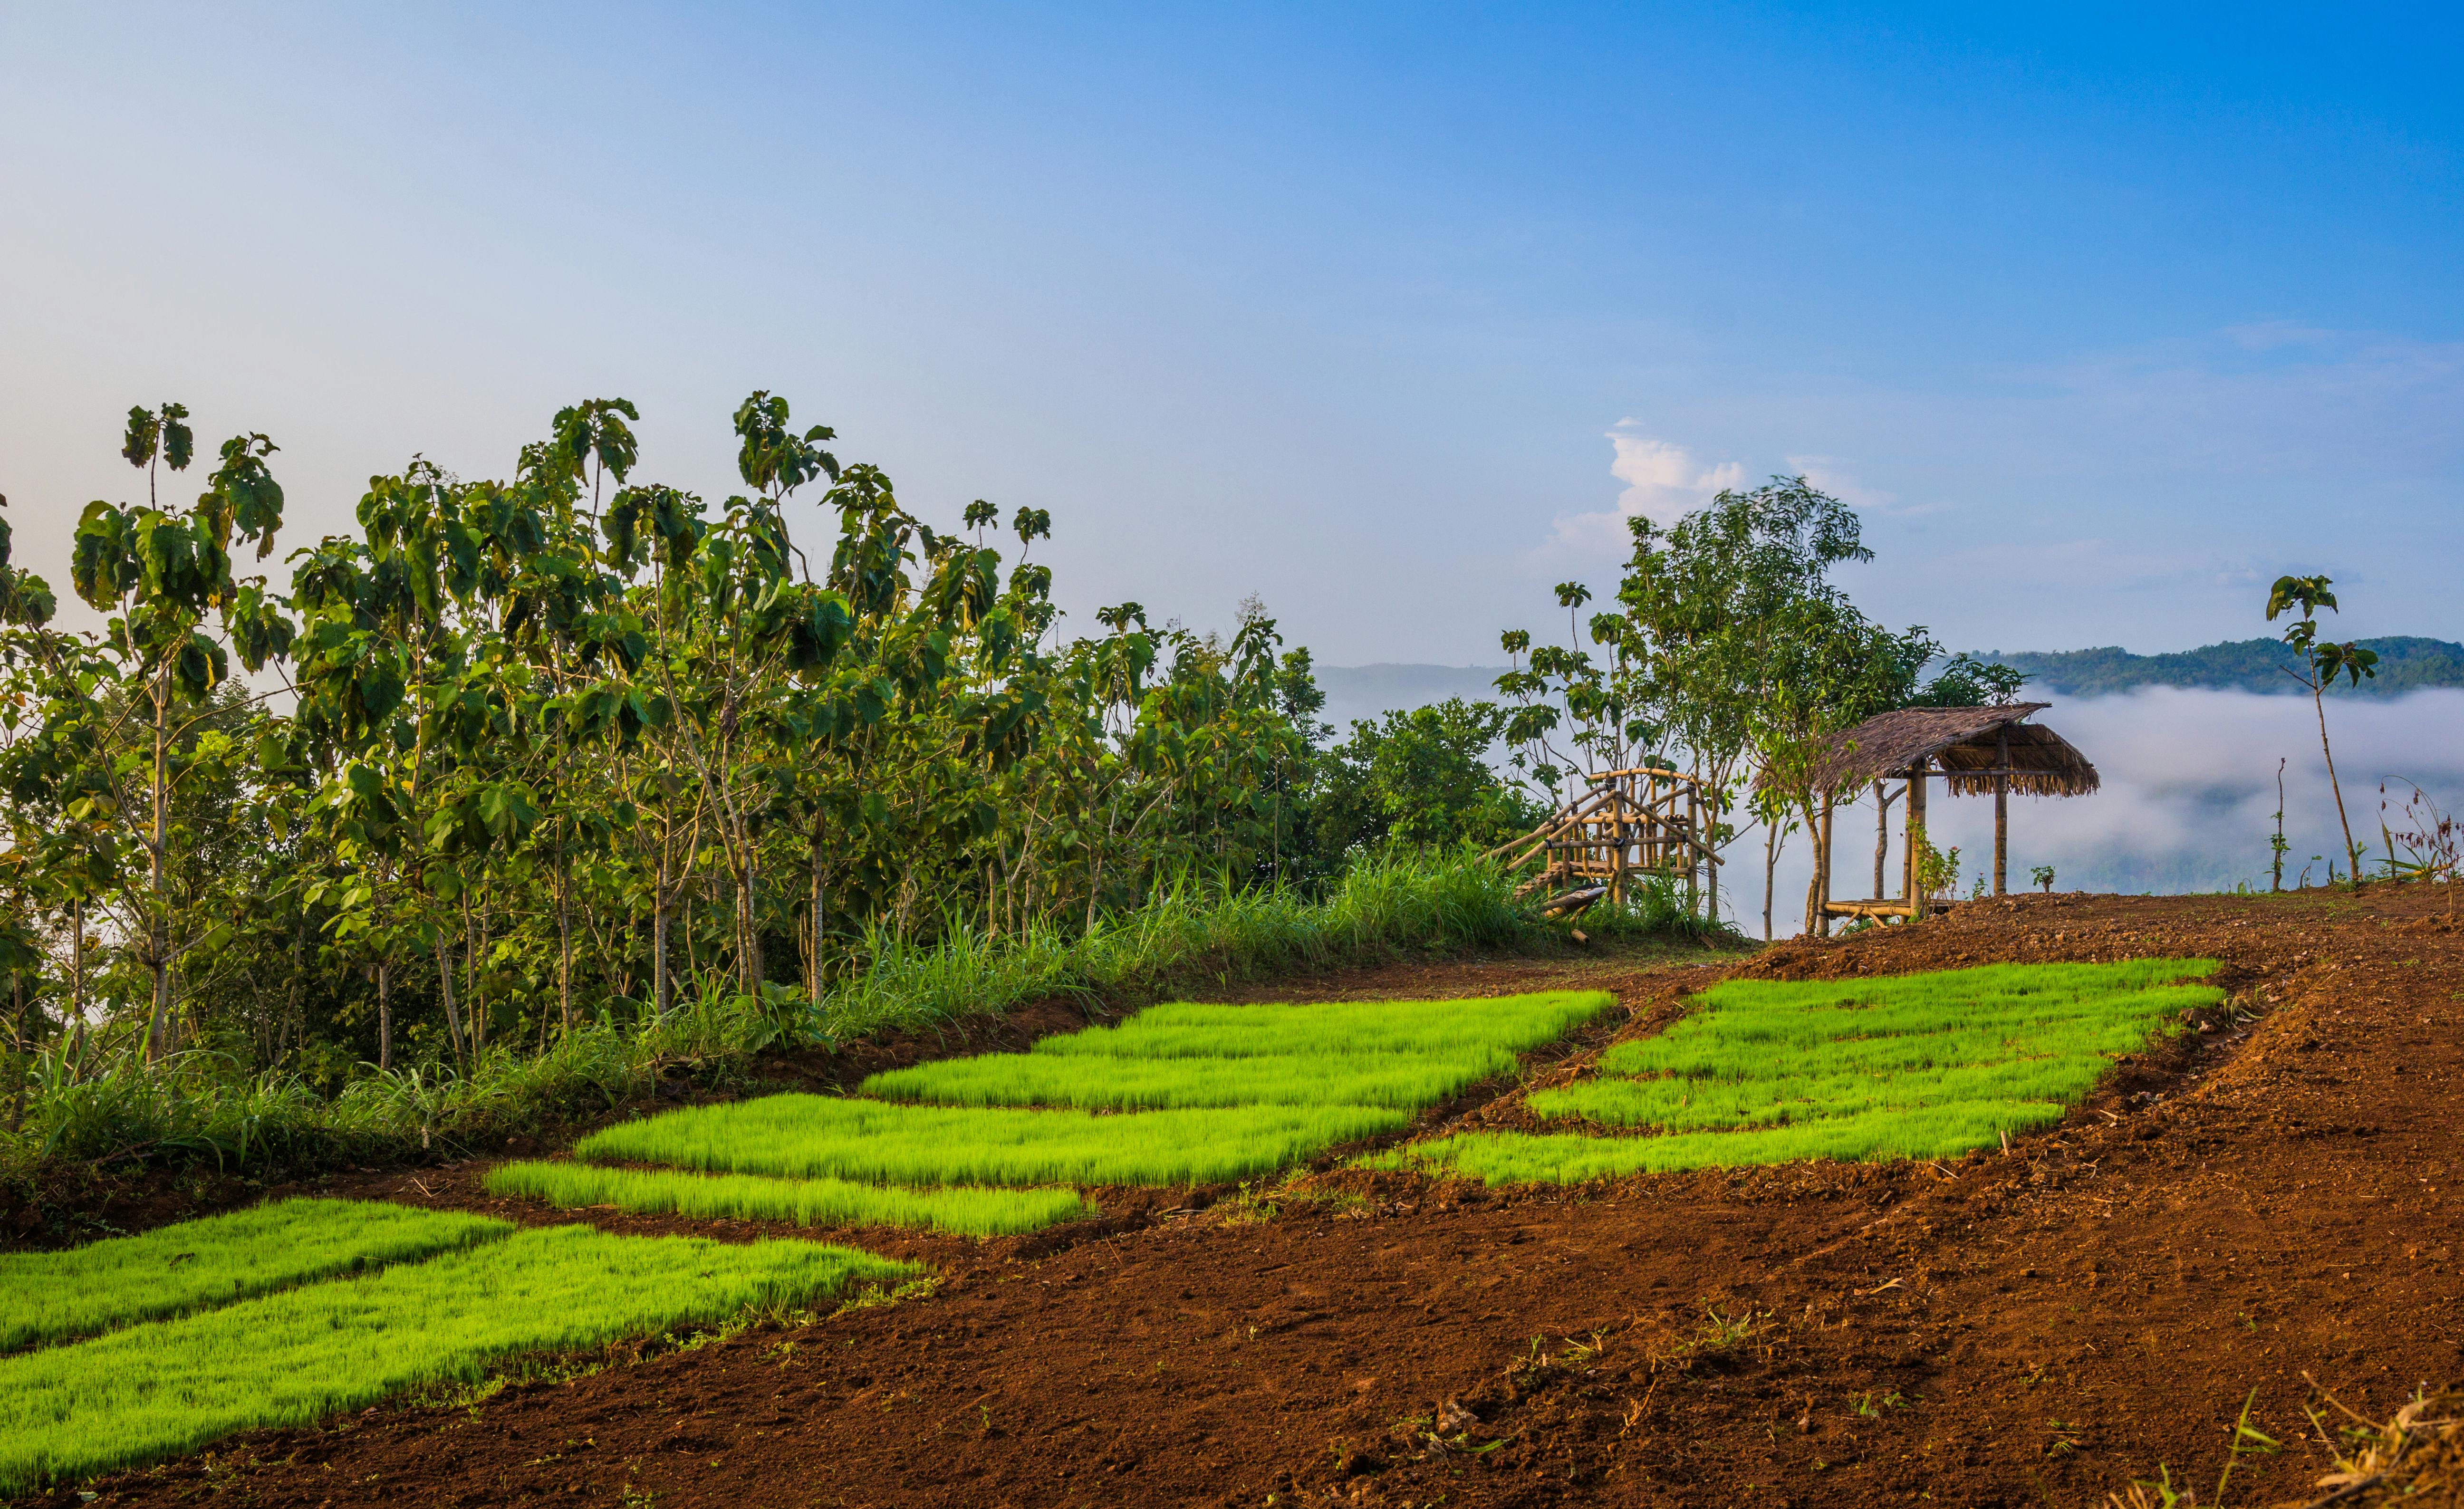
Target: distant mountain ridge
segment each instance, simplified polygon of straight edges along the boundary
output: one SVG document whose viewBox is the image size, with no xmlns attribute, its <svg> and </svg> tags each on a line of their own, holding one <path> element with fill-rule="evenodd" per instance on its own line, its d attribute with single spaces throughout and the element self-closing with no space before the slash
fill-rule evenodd
<svg viewBox="0 0 2464 1509">
<path fill-rule="evenodd" d="M 2022 695 L 2040 690 L 2071 697 L 2089 697 L 2158 686 L 2296 694 L 2302 689 L 2286 671 L 2298 663 L 2277 639 L 2258 638 L 2169 654 L 2140 655 L 2113 646 L 2064 652 L 1978 652 L 1979 658 L 2010 665 L 2032 677 Z M 1329 698 L 1323 715 L 1342 735 L 1353 718 L 1374 718 L 1389 709 L 1409 709 L 1458 696 L 1470 700 L 1500 700 L 1492 682 L 1508 667 L 1464 667 L 1387 663 L 1352 667 L 1319 666 L 1317 682 Z M 2464 688 L 2464 644 L 2421 637 L 2398 636 L 2359 641 L 2379 655 L 2378 675 L 2354 689 L 2339 683 L 2339 694 L 2391 697 L 2421 689 Z"/>
<path fill-rule="evenodd" d="M 2065 696 L 2089 697 L 2157 686 L 2296 694 L 2303 689 L 2288 672 L 2299 662 L 2278 639 L 2257 638 L 2168 654 L 2140 655 L 2113 646 L 2064 652 L 1995 652 L 1979 657 L 2003 663 L 2031 676 L 2029 690 L 2044 689 Z M 2464 687 L 2464 645 L 2424 637 L 2402 636 L 2361 640 L 2360 645 L 2378 653 L 2377 675 L 2355 688 L 2339 682 L 2340 694 L 2389 697 L 2423 689 Z"/>
</svg>

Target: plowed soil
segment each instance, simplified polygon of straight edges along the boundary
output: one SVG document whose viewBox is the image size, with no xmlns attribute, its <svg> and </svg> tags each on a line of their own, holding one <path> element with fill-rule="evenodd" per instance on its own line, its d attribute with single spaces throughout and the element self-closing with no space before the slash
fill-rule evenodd
<svg viewBox="0 0 2464 1509">
<path fill-rule="evenodd" d="M 88 1485 L 96 1502 L 299 1505 L 576 1503 L 689 1505 L 2093 1503 L 2161 1468 L 2211 1499 L 2240 1413 L 2280 1450 L 2243 1437 L 2228 1502 L 2304 1501 L 2326 1457 L 2305 1411 L 2321 1390 L 2382 1419 L 2421 1386 L 2464 1380 L 2464 929 L 2444 891 L 2291 898 L 2035 896 L 1968 904 L 1925 926 L 1771 949 L 1742 964 L 1464 965 L 1360 973 L 1265 992 L 1288 998 L 1493 993 L 1564 983 L 1614 987 L 1630 1013 L 1533 1077 L 1575 1077 L 1607 1038 L 1654 1031 L 1722 970 L 1796 978 L 1994 963 L 2194 953 L 2221 959 L 2232 1006 L 2182 1039 L 2129 1063 L 2061 1127 L 1949 1163 L 1713 1170 L 1569 1191 L 1501 1192 L 1414 1177 L 1318 1170 L 1265 1192 L 1105 1192 L 1102 1221 L 992 1244 L 852 1233 L 867 1245 L 927 1258 L 945 1276 L 933 1294 L 608 1366 L 567 1381 L 514 1384 L 472 1405 L 383 1408 L 322 1428 L 237 1437 L 210 1455 Z M 337 1192 L 493 1209 L 470 1166 L 328 1184 Z M 1459 1103 L 1444 1120 L 1510 1126 L 1523 1115 L 1514 1092 Z M 756 1236 L 758 1226 L 607 1218 L 610 1227 Z"/>
</svg>

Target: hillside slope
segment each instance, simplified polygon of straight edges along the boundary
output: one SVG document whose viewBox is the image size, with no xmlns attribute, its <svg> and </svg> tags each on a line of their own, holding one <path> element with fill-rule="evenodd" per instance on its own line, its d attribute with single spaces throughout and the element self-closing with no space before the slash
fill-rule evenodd
<svg viewBox="0 0 2464 1509">
<path fill-rule="evenodd" d="M 2288 673 L 2299 662 L 2277 639 L 2258 638 L 2167 654 L 2140 655 L 2113 646 L 2064 652 L 1993 652 L 1980 657 L 2019 668 L 2031 677 L 2030 689 L 2083 697 L 2158 686 L 2275 693 L 2301 691 L 2301 686 Z M 2428 688 L 2464 687 L 2464 645 L 2422 637 L 2401 636 L 2359 641 L 2380 656 L 2377 676 L 2356 687 L 2339 687 L 2340 694 L 2387 697 Z"/>
</svg>

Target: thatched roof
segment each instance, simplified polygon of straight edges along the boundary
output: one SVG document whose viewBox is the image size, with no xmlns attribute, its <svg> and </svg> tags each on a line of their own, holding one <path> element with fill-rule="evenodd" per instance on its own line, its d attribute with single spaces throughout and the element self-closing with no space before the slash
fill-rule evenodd
<svg viewBox="0 0 2464 1509">
<path fill-rule="evenodd" d="M 2051 730 L 2023 721 L 2051 704 L 2021 703 L 1984 707 L 1903 709 L 1882 713 L 1852 729 L 1830 736 L 1815 779 L 1815 789 L 1837 791 L 1869 780 L 1901 776 L 1918 760 L 1930 757 L 1936 768 L 1948 773 L 1946 783 L 1951 795 L 1991 794 L 2003 745 L 2007 738 L 2010 766 L 2009 790 L 2021 795 L 2081 796 L 2100 789 L 2101 776 L 2081 754 Z"/>
</svg>

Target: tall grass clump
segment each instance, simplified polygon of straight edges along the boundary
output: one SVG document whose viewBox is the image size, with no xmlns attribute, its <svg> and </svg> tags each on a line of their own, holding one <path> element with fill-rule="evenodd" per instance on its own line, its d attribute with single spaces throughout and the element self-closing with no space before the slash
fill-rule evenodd
<svg viewBox="0 0 2464 1509">
<path fill-rule="evenodd" d="M 804 1306 L 864 1281 L 898 1282 L 921 1270 L 847 1248 L 794 1240 L 726 1244 L 697 1238 L 613 1236 L 582 1225 L 524 1231 L 493 1243 L 358 1279 L 335 1279 L 180 1319 L 137 1325 L 84 1342 L 0 1358 L 0 1494 L 151 1462 L 244 1429 L 303 1425 L 414 1387 L 449 1380 L 477 1381 L 493 1360 L 520 1352 L 593 1349 L 621 1339 L 720 1321 L 748 1308 Z"/>
<path fill-rule="evenodd" d="M 1496 864 L 1472 855 L 1397 852 L 1357 858 L 1323 902 L 1285 886 L 1242 888 L 1187 876 L 1156 891 L 1136 909 L 1106 917 L 1080 933 L 1040 924 L 993 937 L 963 918 L 946 918 L 934 945 L 913 944 L 876 928 L 860 951 L 865 963 L 814 1006 L 805 1037 L 825 1045 L 887 1028 L 928 1029 L 973 1014 L 998 1013 L 1032 999 L 1057 995 L 1150 995 L 1176 978 L 1253 978 L 1309 969 L 1529 943 L 1546 926 L 1513 895 L 1515 882 Z"/>
<path fill-rule="evenodd" d="M 233 1170 L 271 1163 L 306 1168 L 416 1156 L 606 1113 L 682 1065 L 729 1072 L 769 1046 L 834 1047 L 883 1030 L 927 1030 L 1046 996 L 1150 1000 L 1177 979 L 1260 978 L 1280 973 L 1467 950 L 1529 946 L 1555 930 L 1513 895 L 1514 882 L 1494 864 L 1466 853 L 1395 852 L 1359 857 L 1321 901 L 1286 886 L 1242 888 L 1185 876 L 1131 911 L 1101 917 L 1082 931 L 1045 921 L 994 935 L 964 917 L 945 918 L 931 943 L 871 928 L 818 1003 L 797 989 L 767 983 L 748 995 L 715 980 L 682 992 L 666 1017 L 619 1005 L 560 1031 L 535 1055 L 500 1042 L 467 1062 L 419 1061 L 385 1071 L 364 1064 L 333 1094 L 303 1075 L 253 1067 L 234 1055 L 196 1048 L 149 1061 L 136 1033 L 66 1034 L 38 1052 L 8 1060 L 20 1075 L 0 1130 L 0 1176 L 23 1179 L 60 1165 L 202 1159 Z M 1686 932 L 1681 906 L 1652 910 L 1647 894 L 1614 920 L 1599 907 L 1583 919 L 1588 929 Z"/>
<path fill-rule="evenodd" d="M 423 1258 L 509 1235 L 510 1222 L 454 1212 L 429 1212 L 386 1203 L 305 1198 L 281 1201 L 156 1229 L 143 1235 L 107 1238 L 64 1252 L 0 1255 L 0 1353 L 99 1333 L 119 1326 L 201 1311 L 343 1273 Z"/>
<path fill-rule="evenodd" d="M 1101 1116 L 1071 1110 L 937 1107 L 797 1094 L 781 1094 L 735 1104 L 693 1108 L 608 1127 L 577 1145 L 576 1157 L 589 1163 L 644 1163 L 706 1170 L 912 1186 L 1169 1185 L 1228 1183 L 1275 1170 L 1336 1146 L 1397 1131 L 1410 1121 L 1409 1112 L 1384 1107 L 1284 1105 L 1180 1109 Z"/>
<path fill-rule="evenodd" d="M 1713 1165 L 1767 1164 L 1811 1158 L 1947 1157 L 2060 1119 L 2101 1079 L 2114 1057 L 2136 1051 L 2188 1011 L 2220 1001 L 2223 992 L 2200 981 L 2216 968 L 2213 960 L 2151 959 L 2111 964 L 2002 965 L 1880 979 L 1790 982 L 1732 979 L 1705 992 L 1700 1008 L 1658 1036 L 1620 1043 L 1600 1057 L 1598 1078 L 1529 1097 L 1536 1116 L 1660 1134 L 1610 1138 L 1519 1133 L 1468 1135 L 1396 1149 L 1384 1157 L 1389 1166 L 1444 1168 L 1500 1182 L 1555 1181 Z"/>
<path fill-rule="evenodd" d="M 605 1168 L 574 1163 L 517 1162 L 492 1169 L 484 1180 L 491 1193 L 538 1200 L 566 1210 L 608 1205 L 637 1214 L 674 1214 L 692 1217 L 775 1220 L 805 1226 L 851 1227 L 884 1225 L 982 1236 L 1022 1234 L 1097 1214 L 1075 1191 L 1064 1189 L 898 1188 L 831 1179 L 793 1180 L 755 1176 Z"/>
</svg>

